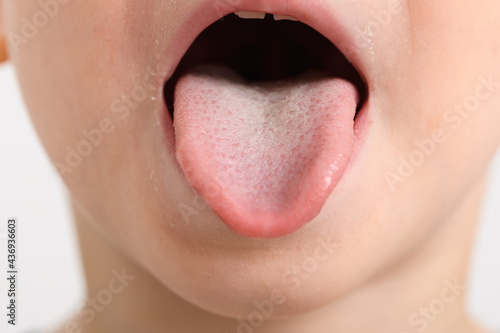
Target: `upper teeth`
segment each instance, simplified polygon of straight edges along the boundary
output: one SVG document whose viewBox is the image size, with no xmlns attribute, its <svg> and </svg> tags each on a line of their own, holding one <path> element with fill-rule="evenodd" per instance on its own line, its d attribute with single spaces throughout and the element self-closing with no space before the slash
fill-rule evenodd
<svg viewBox="0 0 500 333">
<path fill-rule="evenodd" d="M 243 11 L 242 11 L 234 13 L 238 16 L 243 19 L 264 19 L 266 14 L 266 13 L 259 12 Z"/>
<path fill-rule="evenodd" d="M 296 18 L 289 16 L 274 14 L 274 19 L 277 20 L 284 20 L 299 21 Z"/>
<path fill-rule="evenodd" d="M 244 11 L 240 11 L 235 13 L 237 16 L 243 19 L 264 19 L 266 15 L 266 13 L 260 12 Z M 297 19 L 290 16 L 286 16 L 277 14 L 273 14 L 275 20 L 285 20 L 298 21 Z"/>
</svg>

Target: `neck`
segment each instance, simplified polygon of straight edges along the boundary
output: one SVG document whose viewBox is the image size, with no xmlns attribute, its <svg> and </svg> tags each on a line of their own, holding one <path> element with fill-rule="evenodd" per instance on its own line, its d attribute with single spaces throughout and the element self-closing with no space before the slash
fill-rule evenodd
<svg viewBox="0 0 500 333">
<path fill-rule="evenodd" d="M 384 332 L 406 333 L 483 332 L 470 321 L 465 311 L 468 259 L 484 186 L 481 181 L 461 203 L 449 220 L 445 221 L 421 247 L 401 262 L 352 293 L 319 310 L 296 318 L 269 322 L 258 329 L 243 326 L 235 319 L 221 317 L 202 310 L 186 302 L 167 289 L 141 267 L 120 253 L 94 229 L 75 208 L 75 216 L 81 244 L 84 268 L 86 272 L 88 299 L 85 309 L 70 325 L 74 324 L 83 332 L 103 333 L 108 332 L 145 332 L 152 333 L 169 331 L 183 333 L 193 332 L 216 333 L 226 332 L 265 333 L 285 332 L 290 333 L 317 332 L 371 333 Z"/>
</svg>

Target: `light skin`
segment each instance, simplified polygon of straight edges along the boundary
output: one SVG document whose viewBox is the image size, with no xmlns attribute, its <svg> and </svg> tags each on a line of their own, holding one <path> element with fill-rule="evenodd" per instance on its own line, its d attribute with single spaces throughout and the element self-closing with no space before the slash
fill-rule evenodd
<svg viewBox="0 0 500 333">
<path fill-rule="evenodd" d="M 276 239 L 249 239 L 230 231 L 211 210 L 197 201 L 171 156 L 156 110 L 162 110 L 162 77 L 155 79 L 147 97 L 138 102 L 129 101 L 130 111 L 123 119 L 110 108 L 114 102 L 144 84 L 145 74 L 160 66 L 164 55 L 176 51 L 172 35 L 184 26 L 199 0 L 169 1 L 122 0 L 118 1 L 89 0 L 68 2 L 39 33 L 16 50 L 11 40 L 8 48 L 34 125 L 53 163 L 65 161 L 68 146 L 75 147 L 84 137 L 81 131 L 102 128 L 106 138 L 80 164 L 61 176 L 71 193 L 86 272 L 88 294 L 91 298 L 107 287 L 112 271 L 124 268 L 136 278 L 87 324 L 80 315 L 73 320 L 83 332 L 238 332 L 238 317 L 246 318 L 256 310 L 255 302 L 266 302 L 278 290 L 283 301 L 256 332 L 396 332 L 416 332 L 425 326 L 425 332 L 486 332 L 470 319 L 465 308 L 467 290 L 457 295 L 447 289 L 450 282 L 466 286 L 468 261 L 489 164 L 500 142 L 500 87 L 480 88 L 481 102 L 471 111 L 446 112 L 475 94 L 484 77 L 500 83 L 500 3 L 494 0 L 468 1 L 401 1 L 403 11 L 372 37 L 370 46 L 360 50 L 361 67 L 369 92 L 371 128 L 361 153 L 326 202 L 320 216 L 295 233 Z M 362 31 L 373 14 L 387 6 L 385 1 L 328 0 L 324 10 L 342 9 L 341 17 L 349 27 Z M 39 9 L 37 0 L 3 0 L 0 35 L 23 30 L 21 17 L 33 15 Z M 419 147 L 414 142 L 430 139 L 439 144 L 405 180 L 393 183 L 387 172 L 397 173 L 400 155 L 407 158 Z M 198 207 L 198 214 L 188 224 L 178 208 L 183 204 Z M 303 263 L 316 259 L 317 267 L 304 274 Z M 428 312 L 424 309 L 445 303 L 445 311 Z M 411 323 L 410 318 L 420 318 L 419 324 Z M 326 241 L 332 248 L 320 247 Z"/>
</svg>

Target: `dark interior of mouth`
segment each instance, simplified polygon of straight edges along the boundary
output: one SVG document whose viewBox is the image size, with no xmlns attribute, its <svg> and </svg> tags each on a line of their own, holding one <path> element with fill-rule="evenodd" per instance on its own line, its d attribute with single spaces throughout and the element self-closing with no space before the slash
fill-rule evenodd
<svg viewBox="0 0 500 333">
<path fill-rule="evenodd" d="M 231 14 L 217 21 L 202 32 L 192 45 L 179 64 L 174 74 L 165 86 L 165 100 L 173 119 L 174 116 L 174 95 L 176 83 L 186 72 L 199 65 L 214 64 L 227 66 L 249 81 L 264 81 L 285 80 L 311 70 L 320 71 L 331 78 L 343 78 L 353 83 L 358 90 L 361 99 L 357 109 L 361 108 L 366 98 L 367 92 L 366 86 L 359 74 L 342 53 L 329 40 L 312 28 L 300 22 L 286 20 L 280 21 L 275 21 L 272 15 L 266 15 L 266 19 L 241 19 L 235 15 Z"/>
</svg>

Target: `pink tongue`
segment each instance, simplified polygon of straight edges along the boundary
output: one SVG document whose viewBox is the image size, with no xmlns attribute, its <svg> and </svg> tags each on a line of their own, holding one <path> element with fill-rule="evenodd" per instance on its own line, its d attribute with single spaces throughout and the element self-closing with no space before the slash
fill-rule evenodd
<svg viewBox="0 0 500 333">
<path fill-rule="evenodd" d="M 295 231 L 317 215 L 345 170 L 353 148 L 353 122 L 358 96 L 356 88 L 346 80 L 325 78 L 318 75 L 309 74 L 293 80 L 265 83 L 249 83 L 227 68 L 215 67 L 203 67 L 185 75 L 178 83 L 175 93 L 175 114 L 176 150 L 177 158 L 188 181 L 227 225 L 236 232 L 249 237 L 278 237 Z"/>
</svg>

